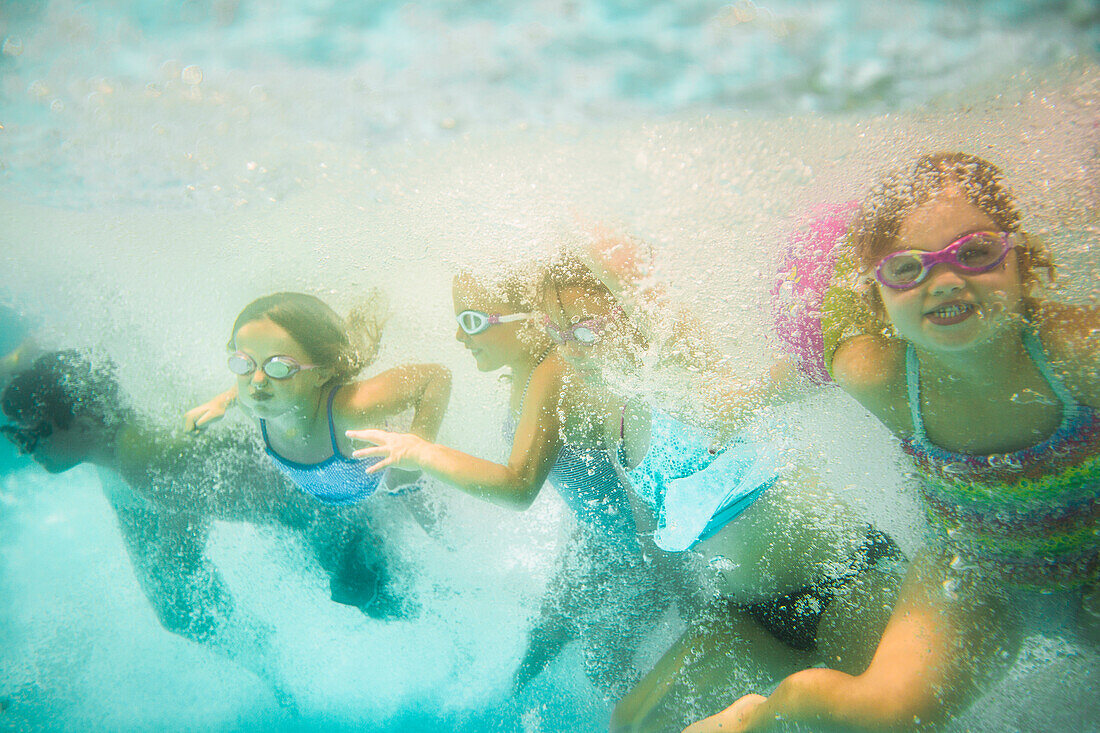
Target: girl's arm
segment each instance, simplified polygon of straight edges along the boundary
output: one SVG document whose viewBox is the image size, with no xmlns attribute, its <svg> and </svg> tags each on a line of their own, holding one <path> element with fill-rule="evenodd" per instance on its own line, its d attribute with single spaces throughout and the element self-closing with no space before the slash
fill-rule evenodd
<svg viewBox="0 0 1100 733">
<path fill-rule="evenodd" d="M 1051 362 L 1066 386 L 1078 400 L 1095 408 L 1100 408 L 1100 307 L 1077 307 L 1054 304 L 1043 304 L 1036 317 L 1040 332 L 1040 339 L 1050 355 Z"/>
<path fill-rule="evenodd" d="M 832 375 L 837 385 L 878 418 L 890 431 L 899 436 L 908 436 L 912 431 L 905 377 L 905 343 L 899 339 L 888 339 L 876 334 L 864 334 L 849 338 L 841 342 L 834 353 L 832 365 Z"/>
<path fill-rule="evenodd" d="M 773 730 L 782 721 L 827 725 L 830 730 L 875 731 L 916 730 L 940 726 L 972 700 L 983 678 L 1011 660 L 1018 638 L 1004 622 L 1003 606 L 972 590 L 956 600 L 948 599 L 943 589 L 947 565 L 945 557 L 924 555 L 912 563 L 898 602 L 868 669 L 857 677 L 829 669 L 807 669 L 788 676 L 768 698 L 748 694 L 720 713 L 689 726 L 684 733 L 720 733 Z"/>
<path fill-rule="evenodd" d="M 208 424 L 222 418 L 229 407 L 233 405 L 238 395 L 238 389 L 235 383 L 231 388 L 208 401 L 186 412 L 184 416 L 184 432 L 196 431 L 204 427 Z"/>
<path fill-rule="evenodd" d="M 561 422 L 558 409 L 562 388 L 562 365 L 559 360 L 547 359 L 533 374 L 507 465 L 500 465 L 424 439 L 414 434 L 400 434 L 379 430 L 348 431 L 348 437 L 374 444 L 353 453 L 355 458 L 382 457 L 381 461 L 367 470 L 373 472 L 389 467 L 423 470 L 435 477 L 451 483 L 472 496 L 504 506 L 524 510 L 533 502 L 546 478 L 561 447 Z"/>
<path fill-rule="evenodd" d="M 353 423 L 376 422 L 411 408 L 414 412 L 409 432 L 427 440 L 433 440 L 438 432 L 449 400 L 451 385 L 451 374 L 447 368 L 438 364 L 408 364 L 387 370 L 367 380 L 356 383 L 354 390 L 341 390 L 347 393 L 347 397 L 340 401 L 339 409 L 345 421 Z"/>
</svg>

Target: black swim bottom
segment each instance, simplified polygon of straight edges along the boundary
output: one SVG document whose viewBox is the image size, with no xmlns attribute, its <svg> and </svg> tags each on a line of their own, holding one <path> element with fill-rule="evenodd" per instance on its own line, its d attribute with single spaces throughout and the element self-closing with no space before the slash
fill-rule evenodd
<svg viewBox="0 0 1100 733">
<path fill-rule="evenodd" d="M 818 583 L 766 601 L 750 604 L 734 604 L 735 608 L 745 611 L 775 637 L 792 648 L 803 651 L 815 651 L 819 623 L 822 615 L 832 600 L 862 572 L 872 567 L 881 560 L 904 560 L 904 554 L 890 537 L 877 529 L 869 526 L 863 542 L 851 555 L 841 571 Z"/>
</svg>

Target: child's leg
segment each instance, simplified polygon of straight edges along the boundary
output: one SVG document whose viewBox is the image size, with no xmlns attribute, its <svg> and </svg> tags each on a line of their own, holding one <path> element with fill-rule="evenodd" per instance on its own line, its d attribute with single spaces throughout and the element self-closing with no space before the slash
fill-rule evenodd
<svg viewBox="0 0 1100 733">
<path fill-rule="evenodd" d="M 512 695 L 517 695 L 548 665 L 577 634 L 575 618 L 581 612 L 584 601 L 584 591 L 577 576 L 579 570 L 573 566 L 578 553 L 572 549 L 579 544 L 584 545 L 581 533 L 575 532 L 562 552 L 542 602 L 538 618 L 530 632 L 522 660 L 513 674 Z"/>
<path fill-rule="evenodd" d="M 159 511 L 118 501 L 119 497 L 109 494 L 139 583 L 163 627 L 170 632 L 212 648 L 269 683 L 281 705 L 293 708 L 293 701 L 285 690 L 272 653 L 270 627 L 237 608 L 224 581 L 204 554 L 209 525 L 202 519 L 191 515 Z"/>
<path fill-rule="evenodd" d="M 807 653 L 791 648 L 774 637 L 745 612 L 724 602 L 709 609 L 705 618 L 694 623 L 665 654 L 639 684 L 616 706 L 612 719 L 612 731 L 659 732 L 681 729 L 693 720 L 721 709 L 732 699 L 748 691 L 766 688 L 772 682 L 806 665 L 811 657 Z"/>
</svg>

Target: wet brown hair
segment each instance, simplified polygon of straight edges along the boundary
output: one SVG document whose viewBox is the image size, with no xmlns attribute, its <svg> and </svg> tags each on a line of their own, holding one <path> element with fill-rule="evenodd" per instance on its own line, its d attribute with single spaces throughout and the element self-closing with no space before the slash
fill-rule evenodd
<svg viewBox="0 0 1100 733">
<path fill-rule="evenodd" d="M 235 349 L 235 337 L 240 328 L 249 323 L 267 319 L 284 329 L 305 351 L 313 364 L 333 370 L 333 382 L 342 384 L 350 381 L 377 357 L 386 316 L 384 299 L 378 291 L 372 290 L 351 312 L 346 320 L 318 298 L 308 294 L 289 292 L 276 293 L 259 298 L 245 307 L 234 322 L 227 348 Z"/>
<path fill-rule="evenodd" d="M 621 310 L 621 306 L 617 298 L 605 284 L 598 279 L 591 269 L 575 256 L 570 254 L 562 254 L 551 261 L 544 269 L 537 288 L 537 299 L 544 312 L 555 306 L 564 313 L 565 309 L 561 299 L 561 292 L 568 289 L 578 289 L 598 300 L 606 301 L 609 311 Z M 645 349 L 648 345 L 647 339 L 626 319 L 622 318 L 630 332 L 631 339 L 639 346 Z"/>
</svg>

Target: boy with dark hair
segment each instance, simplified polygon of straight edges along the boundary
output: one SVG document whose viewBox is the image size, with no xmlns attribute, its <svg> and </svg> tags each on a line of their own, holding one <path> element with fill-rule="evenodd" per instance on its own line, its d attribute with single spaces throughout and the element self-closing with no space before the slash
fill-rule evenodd
<svg viewBox="0 0 1100 733">
<path fill-rule="evenodd" d="M 286 702 L 268 656 L 270 629 L 236 609 L 226 585 L 204 552 L 213 519 L 279 525 L 301 532 L 323 568 L 330 574 L 333 600 L 362 608 L 368 615 L 380 580 L 375 550 L 362 541 L 367 521 L 361 510 L 323 507 L 309 501 L 261 461 L 254 445 L 235 436 L 206 433 L 181 434 L 148 425 L 128 404 L 109 361 L 95 361 L 77 350 L 49 352 L 12 378 L 0 397 L 0 407 L 12 423 L 0 427 L 1 433 L 50 473 L 61 473 L 85 462 L 97 466 L 105 494 L 116 516 L 139 583 L 165 629 L 216 649 L 272 683 L 280 700 Z"/>
</svg>

